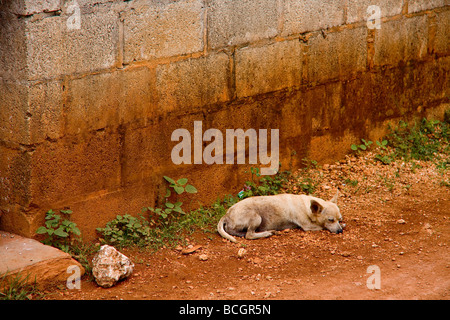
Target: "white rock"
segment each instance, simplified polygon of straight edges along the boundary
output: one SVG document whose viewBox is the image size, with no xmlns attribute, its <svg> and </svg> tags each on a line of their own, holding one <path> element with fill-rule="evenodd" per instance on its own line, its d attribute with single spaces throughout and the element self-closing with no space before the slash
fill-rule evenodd
<svg viewBox="0 0 450 320">
<path fill-rule="evenodd" d="M 201 254 L 200 256 L 199 254 L 199 260 L 202 261 L 207 261 L 209 257 L 205 254 Z"/>
<path fill-rule="evenodd" d="M 134 266 L 130 259 L 118 251 L 114 247 L 107 245 L 103 245 L 95 256 L 92 261 L 93 265 L 93 275 L 98 285 L 106 288 L 114 286 L 118 281 L 126 278 L 132 274 Z"/>
<path fill-rule="evenodd" d="M 246 255 L 247 251 L 246 249 L 242 248 L 241 247 L 238 251 L 238 258 L 242 258 Z"/>
</svg>

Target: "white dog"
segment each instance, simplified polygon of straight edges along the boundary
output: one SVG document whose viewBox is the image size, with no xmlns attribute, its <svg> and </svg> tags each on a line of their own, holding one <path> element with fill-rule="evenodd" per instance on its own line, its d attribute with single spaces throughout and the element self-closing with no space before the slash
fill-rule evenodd
<svg viewBox="0 0 450 320">
<path fill-rule="evenodd" d="M 217 227 L 219 234 L 223 237 L 233 242 L 237 242 L 233 235 L 243 237 L 247 239 L 257 239 L 271 236 L 278 230 L 290 229 L 299 227 L 305 231 L 314 230 L 320 230 L 325 228 L 334 233 L 343 233 L 342 227 L 339 223 L 342 219 L 339 209 L 337 205 L 338 191 L 335 196 L 329 201 L 306 195 L 283 194 L 268 196 L 260 196 L 247 198 L 233 205 L 220 220 Z"/>
</svg>

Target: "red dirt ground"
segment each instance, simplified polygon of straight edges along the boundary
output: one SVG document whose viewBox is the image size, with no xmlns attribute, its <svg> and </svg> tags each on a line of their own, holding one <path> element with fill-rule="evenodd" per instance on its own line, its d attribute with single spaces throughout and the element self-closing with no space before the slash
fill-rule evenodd
<svg viewBox="0 0 450 320">
<path fill-rule="evenodd" d="M 333 234 L 327 231 L 307 232 L 298 229 L 285 231 L 268 239 L 252 240 L 240 239 L 240 244 L 231 244 L 217 234 L 209 235 L 198 231 L 188 238 L 190 244 L 203 246 L 192 254 L 184 255 L 179 250 L 166 248 L 153 253 L 142 250 L 122 250 L 135 262 L 135 270 L 131 277 L 108 289 L 99 288 L 94 281 L 82 280 L 81 290 L 62 289 L 45 297 L 49 299 L 292 299 L 450 299 L 449 225 L 450 221 L 450 188 L 441 183 L 447 176 L 438 175 L 433 165 L 424 165 L 424 168 L 411 171 L 400 164 L 388 167 L 378 164 L 364 165 L 363 160 L 347 158 L 346 164 L 338 163 L 321 170 L 322 180 L 318 193 L 324 197 L 331 197 L 335 185 L 335 175 L 360 181 L 355 187 L 341 185 L 343 195 L 338 202 L 346 225 L 343 234 Z M 367 273 L 367 268 L 373 265 L 379 266 L 381 285 L 379 290 L 369 289 L 365 283 L 372 274 Z M 247 250 L 243 257 L 238 257 L 238 251 L 241 247 Z M 379 175 L 380 179 L 366 179 L 371 172 L 373 176 Z M 396 169 L 398 179 L 389 180 Z M 365 182 L 373 186 L 369 189 L 365 188 Z M 385 183 L 392 180 L 392 186 Z M 200 255 L 207 260 L 200 260 Z"/>
</svg>

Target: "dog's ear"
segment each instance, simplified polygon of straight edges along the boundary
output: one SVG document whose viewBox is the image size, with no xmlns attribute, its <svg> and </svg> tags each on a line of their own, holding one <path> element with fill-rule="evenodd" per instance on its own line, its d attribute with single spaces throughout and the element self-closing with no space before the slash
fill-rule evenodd
<svg viewBox="0 0 450 320">
<path fill-rule="evenodd" d="M 330 201 L 331 202 L 337 204 L 338 194 L 339 196 L 339 191 L 338 189 L 335 195 Z"/>
<path fill-rule="evenodd" d="M 311 200 L 310 208 L 312 213 L 316 215 L 320 214 L 322 212 L 323 208 L 321 204 L 314 200 Z"/>
</svg>

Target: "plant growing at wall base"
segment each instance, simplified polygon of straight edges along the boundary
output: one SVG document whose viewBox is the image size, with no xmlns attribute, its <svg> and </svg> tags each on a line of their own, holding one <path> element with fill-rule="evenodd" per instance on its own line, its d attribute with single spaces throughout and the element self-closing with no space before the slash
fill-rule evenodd
<svg viewBox="0 0 450 320">
<path fill-rule="evenodd" d="M 287 171 L 279 171 L 276 175 L 270 176 L 265 176 L 261 177 L 260 169 L 252 167 L 250 169 L 251 176 L 251 180 L 247 181 L 244 186 L 243 190 L 238 195 L 240 199 L 254 196 L 273 195 L 277 195 L 289 179 L 291 172 Z M 281 169 L 281 163 L 280 166 Z"/>
<path fill-rule="evenodd" d="M 362 143 L 363 144 L 353 144 L 351 145 L 351 149 L 359 154 L 361 150 L 364 151 L 368 150 L 373 143 L 373 142 L 369 140 L 370 141 L 364 140 L 366 139 L 361 139 Z"/>
<path fill-rule="evenodd" d="M 175 180 L 165 175 L 164 178 L 169 184 L 168 188 L 166 188 L 166 192 L 164 198 L 164 205 L 158 208 L 148 207 L 143 207 L 142 212 L 149 211 L 155 214 L 159 217 L 160 222 L 166 224 L 170 223 L 168 218 L 174 213 L 182 214 L 186 214 L 181 207 L 183 203 L 180 201 L 172 202 L 168 200 L 171 196 L 173 190 L 176 195 L 180 195 L 184 193 L 189 193 L 193 194 L 198 192 L 196 188 L 192 185 L 187 183 L 189 179 L 185 178 L 181 178 L 175 181 Z M 154 221 L 151 222 L 154 224 Z"/>
<path fill-rule="evenodd" d="M 139 217 L 134 217 L 128 214 L 122 215 L 117 215 L 116 218 L 107 223 L 105 227 L 96 229 L 103 237 L 101 241 L 112 245 L 122 247 L 130 245 L 144 246 L 151 242 L 149 222 L 141 216 Z"/>
<path fill-rule="evenodd" d="M 446 122 L 441 122 L 437 120 L 428 120 L 425 118 L 411 126 L 406 122 L 400 121 L 396 128 L 389 127 L 390 132 L 386 137 L 393 149 L 392 158 L 401 158 L 405 160 L 434 160 L 439 153 L 448 153 L 449 149 L 450 125 Z"/>
<path fill-rule="evenodd" d="M 69 217 L 72 211 L 67 209 L 63 210 L 59 210 L 62 215 L 56 213 L 55 211 L 51 209 L 46 213 L 45 220 L 45 226 L 39 227 L 36 231 L 37 234 L 44 234 L 48 236 L 42 241 L 42 243 L 56 247 L 60 249 L 65 252 L 69 252 L 69 247 L 74 239 L 72 238 L 74 235 L 79 236 L 81 233 L 77 226 L 77 224 L 71 221 L 70 221 Z"/>
<path fill-rule="evenodd" d="M 380 153 L 379 153 L 375 155 L 375 159 L 383 163 L 384 164 L 389 164 L 393 161 L 390 155 L 389 154 L 387 146 L 389 141 L 385 140 L 380 141 L 376 141 L 377 146 L 379 147 Z"/>
</svg>

